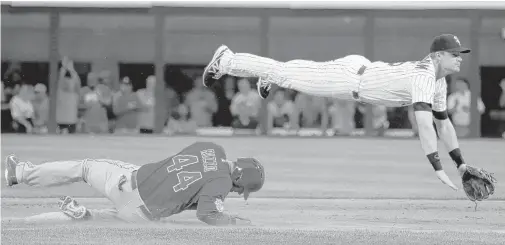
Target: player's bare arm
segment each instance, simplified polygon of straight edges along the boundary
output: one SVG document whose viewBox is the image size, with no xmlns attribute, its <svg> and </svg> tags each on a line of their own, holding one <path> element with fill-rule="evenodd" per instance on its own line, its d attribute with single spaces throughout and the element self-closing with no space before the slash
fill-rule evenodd
<svg viewBox="0 0 505 245">
<path fill-rule="evenodd" d="M 466 165 L 463 159 L 454 127 L 452 123 L 448 117 L 447 111 L 440 112 L 436 111 L 433 111 L 434 120 L 439 134 L 440 139 L 442 140 L 444 144 L 461 175 L 466 171 Z"/>
<path fill-rule="evenodd" d="M 431 109 L 431 105 L 425 102 L 415 102 L 414 105 L 414 109 L 419 132 L 419 138 L 424 152 L 434 169 L 438 178 L 445 184 L 456 190 L 458 189 L 452 182 L 446 174 L 442 167 L 437 148 L 437 136 L 435 130 L 433 126 L 433 122 Z"/>
</svg>

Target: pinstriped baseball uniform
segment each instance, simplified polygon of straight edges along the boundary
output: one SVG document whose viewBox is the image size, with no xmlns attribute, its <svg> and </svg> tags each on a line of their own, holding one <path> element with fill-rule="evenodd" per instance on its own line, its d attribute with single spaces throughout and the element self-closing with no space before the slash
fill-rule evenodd
<svg viewBox="0 0 505 245">
<path fill-rule="evenodd" d="M 351 55 L 335 60 L 324 62 L 319 62 L 304 60 L 294 60 L 286 62 L 280 62 L 272 59 L 245 53 L 234 53 L 228 50 L 223 56 L 220 65 L 225 73 L 236 76 L 249 77 L 258 77 L 282 87 L 317 96 L 330 97 L 359 101 L 367 103 L 392 107 L 406 106 L 418 102 L 425 102 L 431 104 L 434 110 L 443 112 L 446 108 L 446 92 L 447 86 L 444 79 L 435 80 L 435 68 L 429 56 L 420 61 L 401 62 L 397 63 L 371 62 L 361 55 Z"/>
</svg>

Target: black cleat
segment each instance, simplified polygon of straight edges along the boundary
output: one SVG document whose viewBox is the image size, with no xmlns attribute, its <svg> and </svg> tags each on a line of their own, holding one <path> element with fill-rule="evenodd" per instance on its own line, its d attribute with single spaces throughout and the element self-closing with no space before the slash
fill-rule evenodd
<svg viewBox="0 0 505 245">
<path fill-rule="evenodd" d="M 257 89 L 258 93 L 262 99 L 266 99 L 269 95 L 271 88 L 271 83 L 267 82 L 268 81 L 263 81 L 263 79 L 261 78 L 259 78 L 257 84 Z"/>
<path fill-rule="evenodd" d="M 204 70 L 203 75 L 203 85 L 206 87 L 210 87 L 218 80 L 224 75 L 220 69 L 220 64 L 221 58 L 226 51 L 230 51 L 228 47 L 224 45 L 221 45 L 215 52 L 213 57 L 209 64 L 208 64 Z"/>
</svg>

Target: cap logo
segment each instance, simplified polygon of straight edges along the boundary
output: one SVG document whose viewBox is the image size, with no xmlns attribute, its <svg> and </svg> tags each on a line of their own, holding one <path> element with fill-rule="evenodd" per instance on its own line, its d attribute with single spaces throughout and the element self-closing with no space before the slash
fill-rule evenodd
<svg viewBox="0 0 505 245">
<path fill-rule="evenodd" d="M 454 40 L 458 43 L 459 46 L 461 46 L 461 43 L 459 39 L 457 38 L 459 37 L 454 36 Z"/>
</svg>

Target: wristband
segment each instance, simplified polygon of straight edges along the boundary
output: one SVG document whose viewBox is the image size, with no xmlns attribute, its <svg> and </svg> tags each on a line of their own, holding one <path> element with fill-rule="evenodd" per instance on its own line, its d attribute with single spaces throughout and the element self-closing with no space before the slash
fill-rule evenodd
<svg viewBox="0 0 505 245">
<path fill-rule="evenodd" d="M 432 153 L 427 155 L 428 160 L 429 160 L 433 167 L 435 171 L 442 170 L 442 167 L 441 162 L 439 157 L 438 152 L 434 152 Z"/>
<path fill-rule="evenodd" d="M 449 152 L 449 154 L 453 161 L 456 163 L 457 167 L 458 167 L 463 164 L 464 164 L 464 161 L 462 157 L 461 152 L 459 148 L 455 148 L 455 149 Z"/>
</svg>

